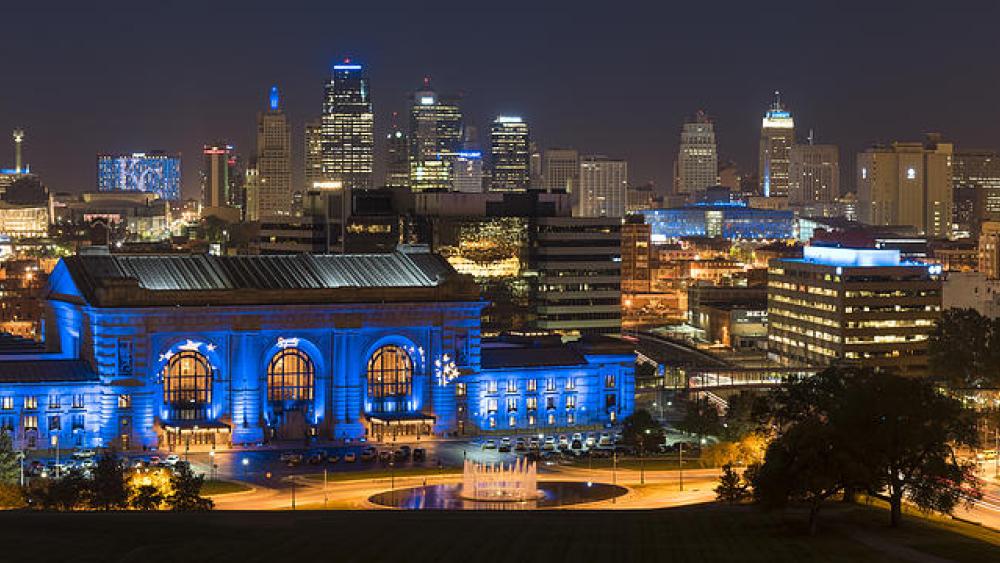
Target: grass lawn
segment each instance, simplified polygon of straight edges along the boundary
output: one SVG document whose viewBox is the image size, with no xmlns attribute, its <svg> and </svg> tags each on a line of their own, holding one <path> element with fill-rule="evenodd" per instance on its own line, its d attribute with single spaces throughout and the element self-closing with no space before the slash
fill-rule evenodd
<svg viewBox="0 0 1000 563">
<path fill-rule="evenodd" d="M 204 480 L 201 495 L 216 495 L 248 491 L 251 487 L 241 483 L 231 481 L 219 480 Z"/>
<path fill-rule="evenodd" d="M 101 562 L 211 561 L 216 562 L 282 561 L 395 562 L 576 562 L 713 561 L 766 562 L 882 562 L 920 560 L 921 556 L 934 555 L 957 561 L 1000 561 L 1000 534 L 957 521 L 909 517 L 899 530 L 888 529 L 886 511 L 878 506 L 833 504 L 824 509 L 819 533 L 814 538 L 804 534 L 804 516 L 799 513 L 763 513 L 753 507 L 708 505 L 648 511 L 418 512 L 382 511 L 217 512 L 201 514 L 149 513 L 59 513 L 9 512 L 0 514 L 0 528 L 5 532 L 2 558 L 7 560 Z"/>
</svg>

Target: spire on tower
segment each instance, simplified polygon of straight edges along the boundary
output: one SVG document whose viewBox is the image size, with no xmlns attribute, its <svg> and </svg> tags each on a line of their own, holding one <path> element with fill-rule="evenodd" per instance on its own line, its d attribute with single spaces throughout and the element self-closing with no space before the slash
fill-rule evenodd
<svg viewBox="0 0 1000 563">
<path fill-rule="evenodd" d="M 24 130 L 20 128 L 16 128 L 13 132 L 13 138 L 15 145 L 15 173 L 20 174 L 22 170 L 22 145 L 25 135 Z"/>
<path fill-rule="evenodd" d="M 269 97 L 269 106 L 272 111 L 278 111 L 280 104 L 280 99 L 278 87 L 275 85 L 271 87 Z"/>
</svg>

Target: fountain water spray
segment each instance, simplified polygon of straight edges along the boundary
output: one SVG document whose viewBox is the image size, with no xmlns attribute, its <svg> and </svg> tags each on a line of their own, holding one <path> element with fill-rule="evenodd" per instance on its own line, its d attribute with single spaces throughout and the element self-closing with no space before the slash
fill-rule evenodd
<svg viewBox="0 0 1000 563">
<path fill-rule="evenodd" d="M 486 501 L 524 501 L 537 499 L 540 495 L 537 486 L 537 469 L 535 463 L 520 458 L 514 462 L 508 465 L 501 463 L 496 465 L 476 463 L 470 460 L 465 460 L 461 496 L 467 499 Z"/>
</svg>

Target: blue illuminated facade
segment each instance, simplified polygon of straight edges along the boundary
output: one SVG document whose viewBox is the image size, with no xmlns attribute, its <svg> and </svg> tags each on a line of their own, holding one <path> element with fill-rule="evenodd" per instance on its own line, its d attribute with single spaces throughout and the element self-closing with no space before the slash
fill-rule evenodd
<svg viewBox="0 0 1000 563">
<path fill-rule="evenodd" d="M 97 169 L 98 192 L 129 192 L 154 193 L 161 199 L 168 201 L 176 201 L 180 200 L 181 164 L 180 155 L 171 155 L 159 152 L 116 154 L 103 154 L 98 156 Z"/>
<path fill-rule="evenodd" d="M 794 216 L 792 211 L 750 208 L 741 203 L 713 203 L 687 206 L 677 208 L 641 210 L 645 223 L 650 225 L 653 240 L 659 242 L 684 237 L 721 237 L 733 240 L 766 240 L 789 239 L 793 237 Z"/>
<path fill-rule="evenodd" d="M 507 342 L 499 356 L 480 340 L 480 311 L 485 305 L 471 280 L 454 272 L 441 257 L 414 249 L 383 255 L 218 257 L 214 256 L 74 256 L 59 262 L 49 279 L 45 328 L 47 352 L 0 357 L 0 421 L 11 429 L 18 447 L 46 447 L 56 440 L 63 446 L 181 449 L 237 447 L 276 440 L 384 438 L 388 435 L 476 434 L 486 430 L 604 427 L 632 411 L 634 355 L 628 347 L 592 344 L 546 346 L 519 352 Z"/>
</svg>

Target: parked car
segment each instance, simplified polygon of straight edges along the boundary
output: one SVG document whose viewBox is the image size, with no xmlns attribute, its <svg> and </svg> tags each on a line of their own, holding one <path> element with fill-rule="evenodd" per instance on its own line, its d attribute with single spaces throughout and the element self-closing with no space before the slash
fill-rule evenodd
<svg viewBox="0 0 1000 563">
<path fill-rule="evenodd" d="M 357 455 L 353 452 L 349 452 L 345 453 L 344 458 L 343 458 L 345 463 L 354 463 L 357 459 Z"/>
<path fill-rule="evenodd" d="M 522 453 L 527 451 L 528 449 L 526 441 L 522 438 L 517 438 L 516 442 L 515 440 L 514 451 L 517 452 Z"/>
<path fill-rule="evenodd" d="M 510 438 L 505 437 L 501 439 L 498 449 L 499 452 L 509 453 L 512 449 L 511 442 Z"/>
<path fill-rule="evenodd" d="M 565 450 L 569 448 L 569 441 L 566 435 L 560 435 L 558 439 L 558 450 Z"/>
<path fill-rule="evenodd" d="M 578 441 L 582 442 L 584 438 L 583 437 L 582 433 L 576 432 L 578 433 L 573 433 L 570 439 L 571 443 L 573 441 Z"/>
<path fill-rule="evenodd" d="M 542 451 L 554 451 L 556 448 L 556 441 L 554 436 L 548 436 L 544 438 L 544 443 L 542 447 Z"/>
<path fill-rule="evenodd" d="M 87 448 L 82 448 L 74 451 L 72 457 L 79 459 L 92 458 L 96 456 L 95 450 Z"/>
<path fill-rule="evenodd" d="M 374 461 L 377 457 L 377 451 L 372 446 L 367 446 L 361 450 L 361 461 Z M 346 460 L 346 453 L 345 455 L 345 462 Z"/>
<path fill-rule="evenodd" d="M 529 449 L 535 450 L 539 450 L 540 443 L 538 438 L 533 436 L 533 437 L 529 438 Z"/>
<path fill-rule="evenodd" d="M 485 450 L 493 449 L 497 449 L 497 444 L 496 440 L 492 439 L 487 439 L 489 440 L 484 441 L 482 445 L 482 449 Z"/>
<path fill-rule="evenodd" d="M 320 464 L 324 462 L 326 458 L 325 452 L 314 452 L 316 451 L 310 453 L 307 459 L 307 462 L 312 465 L 316 465 Z"/>
<path fill-rule="evenodd" d="M 408 456 L 407 453 L 400 449 L 398 449 L 393 452 L 392 458 L 394 462 L 401 462 L 406 460 Z"/>
<path fill-rule="evenodd" d="M 96 467 L 96 462 L 92 458 L 88 458 L 80 461 L 80 467 L 85 470 L 90 470 Z"/>
<path fill-rule="evenodd" d="M 161 457 L 155 455 L 150 457 L 148 461 L 148 466 L 156 467 L 161 465 Z"/>
<path fill-rule="evenodd" d="M 411 447 L 408 445 L 401 445 L 397 451 L 397 452 L 402 454 L 403 459 L 408 459 L 411 455 Z"/>
<path fill-rule="evenodd" d="M 587 434 L 585 441 L 586 448 L 592 448 L 596 446 L 597 442 L 597 436 L 591 432 Z"/>
<path fill-rule="evenodd" d="M 578 439 L 573 439 L 570 445 L 571 450 L 579 451 L 583 449 L 583 443 Z"/>
<path fill-rule="evenodd" d="M 335 453 L 331 453 L 333 454 L 328 455 L 326 461 L 330 464 L 335 464 L 339 462 L 341 460 L 341 456 Z"/>
<path fill-rule="evenodd" d="M 280 459 L 288 466 L 292 467 L 300 465 L 304 460 L 303 454 L 299 453 L 289 453 L 287 454 L 283 454 Z"/>
<path fill-rule="evenodd" d="M 169 454 L 163 459 L 162 464 L 166 466 L 171 467 L 175 466 L 181 459 L 179 455 L 175 454 Z"/>
<path fill-rule="evenodd" d="M 426 450 L 423 448 L 415 448 L 412 453 L 413 461 L 417 462 L 418 461 L 424 461 L 426 458 Z"/>
<path fill-rule="evenodd" d="M 392 451 L 388 450 L 383 450 L 379 452 L 379 460 L 385 462 L 389 462 L 392 458 Z"/>
</svg>

